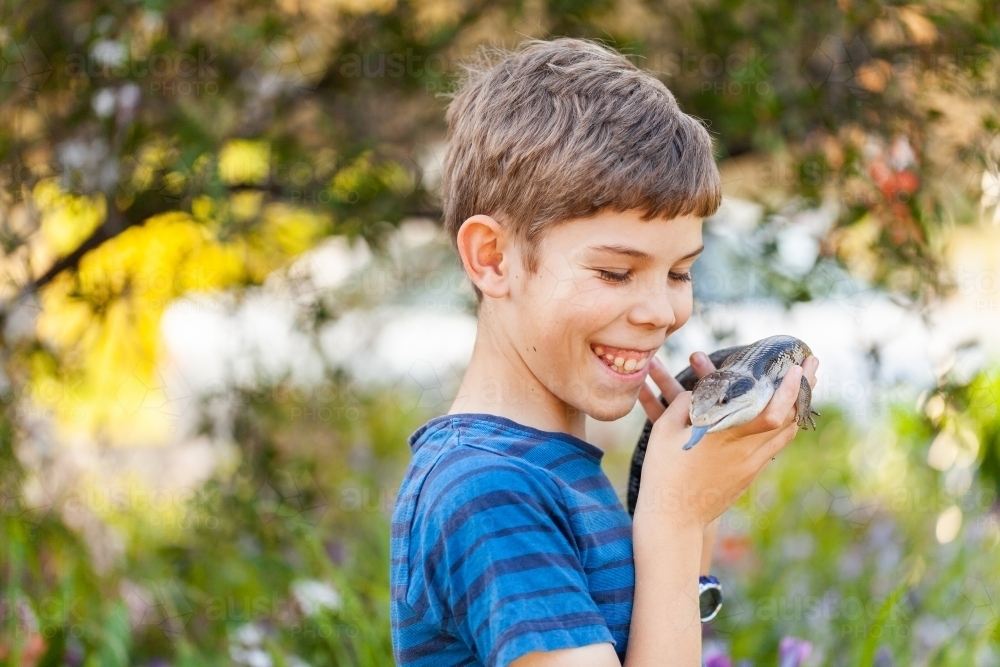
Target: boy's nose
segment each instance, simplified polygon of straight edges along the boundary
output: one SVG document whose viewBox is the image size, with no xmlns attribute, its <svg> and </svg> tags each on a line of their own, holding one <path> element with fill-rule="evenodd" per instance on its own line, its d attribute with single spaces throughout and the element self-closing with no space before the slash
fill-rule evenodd
<svg viewBox="0 0 1000 667">
<path fill-rule="evenodd" d="M 646 297 L 639 300 L 629 311 L 629 323 L 639 326 L 670 329 L 676 321 L 676 315 L 672 304 L 666 293 L 661 292 L 658 294 L 648 293 Z"/>
</svg>

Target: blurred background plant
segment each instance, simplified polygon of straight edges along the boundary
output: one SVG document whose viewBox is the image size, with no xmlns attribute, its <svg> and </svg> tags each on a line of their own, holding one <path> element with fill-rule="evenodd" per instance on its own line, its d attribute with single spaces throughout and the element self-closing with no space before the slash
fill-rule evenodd
<svg viewBox="0 0 1000 667">
<path fill-rule="evenodd" d="M 445 99 L 460 61 L 480 45 L 566 35 L 601 39 L 662 78 L 687 112 L 706 119 L 716 139 L 727 202 L 706 228 L 707 255 L 696 267 L 697 317 L 663 352 L 678 371 L 686 352 L 781 332 L 801 335 L 824 361 L 820 430 L 802 435 L 724 519 L 715 558 L 727 592 L 724 613 L 706 629 L 706 656 L 717 665 L 997 665 L 997 494 L 1000 490 L 1000 378 L 993 366 L 1000 351 L 1000 139 L 1000 5 L 995 2 L 940 3 L 567 0 L 540 3 L 455 1 L 45 1 L 0 4 L 0 662 L 7 665 L 391 665 L 388 611 L 388 518 L 408 457 L 407 436 L 428 418 L 446 411 L 474 336 L 474 302 L 447 239 L 442 239 L 437 191 Z M 613 483 L 624 493 L 626 465 L 642 420 L 637 413 L 612 426 L 591 423 Z"/>
</svg>

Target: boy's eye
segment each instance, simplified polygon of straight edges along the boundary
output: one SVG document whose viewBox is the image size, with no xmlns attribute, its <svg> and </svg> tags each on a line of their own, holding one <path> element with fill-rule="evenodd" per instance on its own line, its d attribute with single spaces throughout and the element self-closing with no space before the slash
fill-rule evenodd
<svg viewBox="0 0 1000 667">
<path fill-rule="evenodd" d="M 598 270 L 601 278 L 610 282 L 621 283 L 625 282 L 631 277 L 631 271 L 627 271 L 623 273 L 619 273 L 605 270 Z"/>
<path fill-rule="evenodd" d="M 605 270 L 598 270 L 601 278 L 607 281 L 617 283 L 622 283 L 628 281 L 631 276 L 631 270 L 621 273 Z M 669 279 L 685 282 L 690 282 L 692 279 L 692 274 L 689 272 L 682 273 L 674 272 L 668 272 Z"/>
</svg>

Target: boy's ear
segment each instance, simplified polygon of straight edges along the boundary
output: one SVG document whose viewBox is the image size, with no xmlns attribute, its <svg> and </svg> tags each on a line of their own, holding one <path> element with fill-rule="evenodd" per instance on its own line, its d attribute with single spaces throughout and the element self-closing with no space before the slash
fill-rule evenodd
<svg viewBox="0 0 1000 667">
<path fill-rule="evenodd" d="M 487 296 L 498 298 L 507 295 L 510 290 L 509 280 L 513 248 L 504 228 L 492 217 L 485 215 L 474 215 L 464 221 L 457 233 L 457 248 L 467 274 L 475 285 Z"/>
</svg>

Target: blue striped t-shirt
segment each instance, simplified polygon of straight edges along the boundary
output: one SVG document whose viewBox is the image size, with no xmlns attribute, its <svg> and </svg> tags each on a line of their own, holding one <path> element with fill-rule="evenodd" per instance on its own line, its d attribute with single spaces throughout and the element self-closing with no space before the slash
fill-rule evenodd
<svg viewBox="0 0 1000 667">
<path fill-rule="evenodd" d="M 460 665 L 504 667 L 526 653 L 612 642 L 620 660 L 624 663 L 634 591 L 632 522 L 600 465 L 604 451 L 574 436 L 536 429 L 490 414 L 455 414 L 433 418 L 408 439 L 413 454 L 393 510 L 391 534 L 391 614 L 394 654 L 399 667 L 456 667 Z"/>
</svg>

